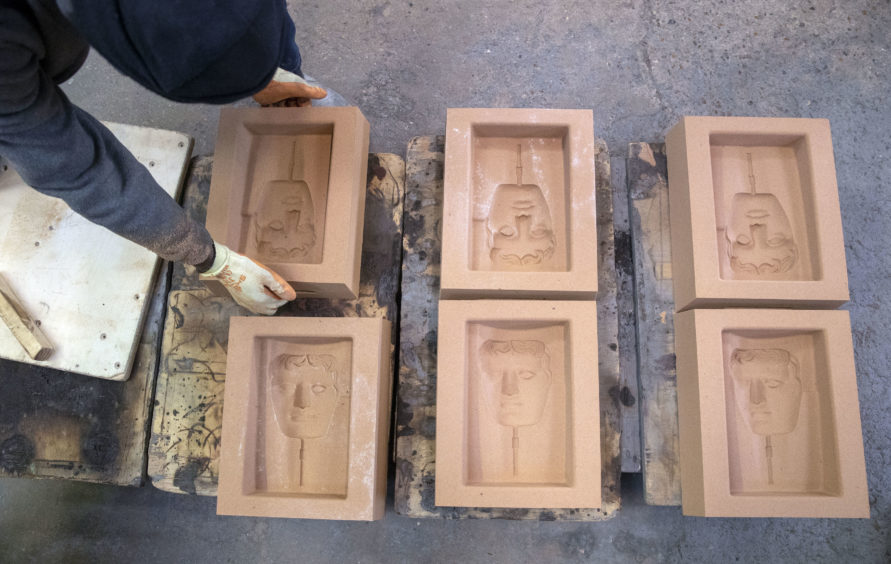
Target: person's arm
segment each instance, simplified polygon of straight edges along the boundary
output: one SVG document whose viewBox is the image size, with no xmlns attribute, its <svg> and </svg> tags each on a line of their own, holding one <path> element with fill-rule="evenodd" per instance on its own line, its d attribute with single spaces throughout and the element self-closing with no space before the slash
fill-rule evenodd
<svg viewBox="0 0 891 564">
<path fill-rule="evenodd" d="M 72 104 L 41 67 L 40 61 L 45 55 L 40 34 L 22 14 L 12 9 L 0 8 L 0 151 L 27 183 L 44 194 L 61 198 L 75 211 L 86 218 L 154 252 L 165 259 L 193 265 L 201 272 L 211 269 L 216 258 L 213 241 L 204 227 L 189 218 L 185 212 L 157 183 L 145 167 L 96 119 Z M 265 268 L 249 260 L 235 262 L 233 266 L 245 270 L 234 275 L 267 287 L 275 293 L 275 297 L 264 294 L 261 286 L 253 293 L 258 299 L 238 302 L 256 312 L 270 314 L 286 299 L 294 299 L 293 289 Z"/>
<path fill-rule="evenodd" d="M 202 226 L 191 220 L 127 149 L 96 119 L 72 104 L 40 66 L 40 59 L 46 55 L 40 35 L 23 15 L 14 10 L 3 10 L 0 14 L 3 35 L 0 39 L 0 152 L 30 186 L 47 195 L 61 198 L 75 211 L 86 218 L 156 253 L 166 259 L 196 265 L 208 259 L 212 251 L 212 239 Z"/>
</svg>

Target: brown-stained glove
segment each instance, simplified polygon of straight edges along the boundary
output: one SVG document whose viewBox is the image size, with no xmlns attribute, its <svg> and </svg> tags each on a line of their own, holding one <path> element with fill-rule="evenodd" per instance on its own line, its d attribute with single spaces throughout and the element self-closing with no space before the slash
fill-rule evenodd
<svg viewBox="0 0 891 564">
<path fill-rule="evenodd" d="M 274 315 L 279 307 L 296 298 L 296 292 L 283 278 L 265 266 L 245 256 L 231 250 L 224 245 L 214 242 L 216 255 L 211 269 L 201 274 L 215 278 L 223 284 L 238 304 L 255 313 L 266 315 Z"/>
</svg>

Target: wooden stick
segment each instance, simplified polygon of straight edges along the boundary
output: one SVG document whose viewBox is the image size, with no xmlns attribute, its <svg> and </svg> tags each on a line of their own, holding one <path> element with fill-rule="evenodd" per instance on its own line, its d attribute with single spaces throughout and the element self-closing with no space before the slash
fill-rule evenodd
<svg viewBox="0 0 891 564">
<path fill-rule="evenodd" d="M 0 317 L 30 357 L 35 360 L 40 361 L 46 360 L 54 353 L 54 347 L 24 308 L 1 273 L 0 275 Z"/>
</svg>

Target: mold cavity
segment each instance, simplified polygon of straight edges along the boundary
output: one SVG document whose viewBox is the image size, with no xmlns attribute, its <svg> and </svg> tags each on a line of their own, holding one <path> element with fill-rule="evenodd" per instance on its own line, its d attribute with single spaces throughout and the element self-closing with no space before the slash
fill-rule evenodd
<svg viewBox="0 0 891 564">
<path fill-rule="evenodd" d="M 569 248 L 570 170 L 571 158 L 567 142 L 568 128 L 542 125 L 488 125 L 472 127 L 470 170 L 468 180 L 471 184 L 470 269 L 488 271 L 567 271 L 569 267 Z"/>
<path fill-rule="evenodd" d="M 730 490 L 732 495 L 841 495 L 835 416 L 831 399 L 831 376 L 827 371 L 825 338 L 822 332 L 792 332 L 765 329 L 761 330 L 727 330 L 722 333 Z"/>
<path fill-rule="evenodd" d="M 802 136 L 715 134 L 710 137 L 710 149 L 716 217 L 720 278 L 730 280 L 819 280 L 822 276 L 816 237 L 813 167 L 808 156 L 807 139 Z"/>
<path fill-rule="evenodd" d="M 241 211 L 236 219 L 240 251 L 272 267 L 276 264 L 319 264 L 322 260 L 333 133 L 333 125 L 248 124 L 238 132 L 236 142 L 236 170 L 243 171 L 243 177 L 236 180 L 235 185 L 242 188 L 233 190 L 234 208 Z"/>
<path fill-rule="evenodd" d="M 465 445 L 463 451 L 465 483 L 472 485 L 508 486 L 542 485 L 565 486 L 571 485 L 572 429 L 569 327 L 564 323 L 516 322 L 470 322 L 467 326 L 467 356 L 465 368 Z"/>
<path fill-rule="evenodd" d="M 255 448 L 245 455 L 246 475 L 245 493 L 260 495 L 346 498 L 349 461 L 350 402 L 352 375 L 352 339 L 294 338 L 266 338 L 254 339 L 254 385 L 257 392 L 256 417 L 247 419 L 256 427 L 248 436 L 253 436 Z"/>
</svg>

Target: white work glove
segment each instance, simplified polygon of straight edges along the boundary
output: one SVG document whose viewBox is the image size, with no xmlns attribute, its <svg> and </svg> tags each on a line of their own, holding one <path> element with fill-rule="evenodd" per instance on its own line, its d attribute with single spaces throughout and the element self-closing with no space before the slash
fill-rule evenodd
<svg viewBox="0 0 891 564">
<path fill-rule="evenodd" d="M 283 278 L 263 265 L 245 256 L 231 250 L 224 245 L 214 242 L 216 254 L 211 269 L 201 274 L 215 278 L 223 284 L 237 303 L 255 313 L 266 315 L 273 315 L 279 307 L 296 298 L 296 292 Z"/>
</svg>

